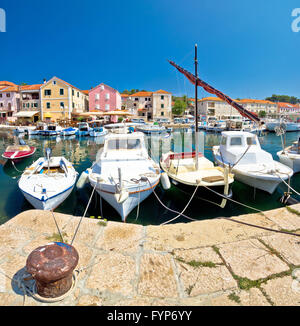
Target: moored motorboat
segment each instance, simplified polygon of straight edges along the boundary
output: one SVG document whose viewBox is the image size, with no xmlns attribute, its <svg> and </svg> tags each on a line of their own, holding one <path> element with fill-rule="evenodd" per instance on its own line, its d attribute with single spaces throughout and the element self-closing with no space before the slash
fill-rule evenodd
<svg viewBox="0 0 300 326">
<path fill-rule="evenodd" d="M 46 210 L 52 210 L 59 206 L 71 193 L 76 182 L 77 174 L 72 164 L 68 160 L 63 157 L 51 157 L 48 154 L 47 157 L 41 157 L 23 172 L 18 184 L 21 191 L 25 197 L 31 204 L 31 205 L 37 209 Z"/>
<path fill-rule="evenodd" d="M 93 130 L 90 131 L 89 134 L 90 137 L 101 137 L 105 136 L 108 132 L 104 127 L 94 127 Z"/>
<path fill-rule="evenodd" d="M 278 152 L 277 153 L 278 156 L 281 163 L 286 165 L 292 169 L 294 173 L 296 173 L 300 172 L 300 137 L 299 140 L 295 142 L 290 146 L 289 146 Z"/>
<path fill-rule="evenodd" d="M 221 142 L 220 146 L 213 146 L 213 152 L 215 161 L 219 166 L 228 167 L 234 174 L 236 179 L 250 186 L 267 192 L 272 194 L 280 183 L 293 175 L 293 171 L 287 166 L 274 160 L 271 154 L 263 150 L 256 135 L 248 132 L 236 131 L 222 132 Z"/>
<path fill-rule="evenodd" d="M 39 135 L 48 136 L 55 136 L 60 134 L 62 130 L 62 127 L 57 124 L 53 123 L 54 124 L 50 123 L 52 124 L 48 124 L 45 129 L 40 132 L 39 131 Z"/>
<path fill-rule="evenodd" d="M 76 134 L 78 136 L 89 136 L 89 133 L 92 129 L 89 124 L 90 123 L 85 122 L 81 122 L 77 124 L 78 131 L 77 129 Z"/>
<path fill-rule="evenodd" d="M 70 127 L 68 128 L 66 128 L 61 131 L 60 135 L 63 136 L 70 136 L 75 135 L 78 129 L 79 128 Z"/>
<path fill-rule="evenodd" d="M 145 134 L 160 133 L 166 132 L 167 130 L 165 126 L 154 125 L 144 124 L 146 125 L 137 126 L 136 129 L 138 131 L 145 133 Z"/>
<path fill-rule="evenodd" d="M 149 157 L 144 140 L 144 135 L 139 132 L 125 134 L 108 134 L 105 138 L 104 146 L 102 151 L 92 166 L 88 178 L 92 187 L 96 189 L 97 193 L 117 211 L 124 222 L 130 212 L 152 193 L 154 189 L 160 181 L 160 175 L 159 166 Z"/>
<path fill-rule="evenodd" d="M 300 131 L 300 123 L 295 122 L 291 121 L 281 120 L 283 119 L 271 119 L 266 122 L 266 128 L 268 131 L 275 132 L 277 127 L 283 127 L 286 132 L 299 131 Z"/>
</svg>

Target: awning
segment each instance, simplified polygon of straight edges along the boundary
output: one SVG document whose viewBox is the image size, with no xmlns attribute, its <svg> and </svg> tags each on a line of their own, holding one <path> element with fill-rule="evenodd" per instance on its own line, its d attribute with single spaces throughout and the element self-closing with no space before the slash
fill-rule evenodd
<svg viewBox="0 0 300 326">
<path fill-rule="evenodd" d="M 44 118 L 51 118 L 53 116 L 49 113 L 46 113 L 44 116 Z"/>
<path fill-rule="evenodd" d="M 30 118 L 39 113 L 39 111 L 19 111 L 21 112 L 17 112 L 14 116 L 14 117 L 21 118 Z"/>
</svg>

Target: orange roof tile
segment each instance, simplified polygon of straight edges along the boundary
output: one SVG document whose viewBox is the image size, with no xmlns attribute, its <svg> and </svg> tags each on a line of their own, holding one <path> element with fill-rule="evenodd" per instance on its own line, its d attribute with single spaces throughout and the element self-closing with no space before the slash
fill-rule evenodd
<svg viewBox="0 0 300 326">
<path fill-rule="evenodd" d="M 163 90 L 159 90 L 152 93 L 166 94 L 171 94 L 171 93 Z"/>
<path fill-rule="evenodd" d="M 39 90 L 40 88 L 43 84 L 34 84 L 32 85 L 25 85 L 21 86 L 21 90 L 23 91 L 24 90 Z"/>
<path fill-rule="evenodd" d="M 144 92 L 140 91 L 142 92 L 138 92 L 134 94 L 133 94 L 129 96 L 136 97 L 145 97 L 152 96 L 153 92 Z"/>
<path fill-rule="evenodd" d="M 249 99 L 241 99 L 243 100 L 239 100 L 239 102 L 246 103 L 250 103 L 265 104 L 276 104 L 273 102 L 265 100 Z"/>
<path fill-rule="evenodd" d="M 19 90 L 19 86 L 10 86 L 12 87 L 8 87 L 1 90 L 1 92 L 18 92 Z"/>
<path fill-rule="evenodd" d="M 0 81 L 0 86 L 15 86 L 17 85 L 13 83 L 8 81 Z"/>
<path fill-rule="evenodd" d="M 89 90 L 82 90 L 83 93 L 87 95 L 89 95 Z"/>
<path fill-rule="evenodd" d="M 132 95 L 127 94 L 121 94 L 121 98 L 122 97 L 126 98 Z"/>
</svg>

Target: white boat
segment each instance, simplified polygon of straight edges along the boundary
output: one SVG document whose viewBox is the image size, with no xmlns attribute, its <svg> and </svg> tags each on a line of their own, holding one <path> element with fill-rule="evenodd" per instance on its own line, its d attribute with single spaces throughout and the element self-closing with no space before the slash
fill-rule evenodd
<svg viewBox="0 0 300 326">
<path fill-rule="evenodd" d="M 270 120 L 266 122 L 266 128 L 267 130 L 272 132 L 276 131 L 276 127 L 282 127 L 288 132 L 296 131 L 300 131 L 300 123 L 288 121 L 282 120 L 277 120 L 273 119 L 275 120 Z"/>
<path fill-rule="evenodd" d="M 298 141 L 294 142 L 291 146 L 284 148 L 284 150 L 278 152 L 277 154 L 281 163 L 286 165 L 292 169 L 294 173 L 296 173 L 300 172 L 300 138 Z"/>
<path fill-rule="evenodd" d="M 144 135 L 138 132 L 127 134 L 117 134 L 109 133 L 105 138 L 103 149 L 92 166 L 88 178 L 91 185 L 105 201 L 109 203 L 119 214 L 124 222 L 130 212 L 153 192 L 153 190 L 158 184 L 160 180 L 160 171 L 159 167 L 149 156 L 145 146 Z"/>
<path fill-rule="evenodd" d="M 76 135 L 81 136 L 89 136 L 89 133 L 92 129 L 89 124 L 90 123 L 85 122 L 81 122 L 77 124 L 78 128 L 77 132 L 76 130 Z"/>
<path fill-rule="evenodd" d="M 40 132 L 39 131 L 39 135 L 48 136 L 55 136 L 60 134 L 63 128 L 56 123 L 50 123 L 52 124 L 48 124 L 45 129 Z"/>
<path fill-rule="evenodd" d="M 90 137 L 101 137 L 105 136 L 108 132 L 104 127 L 94 127 L 93 130 L 90 131 L 89 134 Z"/>
<path fill-rule="evenodd" d="M 61 131 L 60 135 L 63 136 L 70 136 L 75 135 L 78 129 L 79 128 L 68 127 L 70 128 L 66 128 Z"/>
<path fill-rule="evenodd" d="M 227 202 L 222 199 L 232 196 L 231 185 L 234 180 L 234 175 L 226 172 L 224 168 L 217 167 L 200 152 L 198 156 L 198 169 L 196 166 L 196 152 L 187 152 L 179 153 L 169 152 L 162 155 L 160 163 L 162 170 L 166 173 L 173 184 L 184 192 L 191 194 L 198 188 L 196 196 L 205 200 L 208 200 L 219 205 L 220 201 L 223 208 Z"/>
<path fill-rule="evenodd" d="M 18 184 L 21 191 L 25 197 L 31 204 L 34 208 L 42 210 L 52 210 L 59 206 L 71 193 L 76 182 L 77 174 L 72 164 L 68 160 L 63 157 L 41 157 L 23 172 Z"/>
<path fill-rule="evenodd" d="M 43 131 L 46 130 L 47 126 L 47 124 L 43 122 L 38 122 L 36 127 L 33 129 L 28 128 L 24 131 L 29 135 L 42 135 Z"/>
<path fill-rule="evenodd" d="M 207 123 L 209 124 L 206 127 L 206 131 L 209 132 L 221 132 L 225 130 L 226 128 L 226 122 L 221 120 L 219 121 Z"/>
<path fill-rule="evenodd" d="M 167 130 L 165 126 L 154 125 L 144 124 L 146 125 L 138 126 L 137 125 L 136 130 L 142 132 L 146 134 L 159 133 L 167 132 Z"/>
<path fill-rule="evenodd" d="M 273 160 L 272 155 L 261 148 L 258 138 L 255 134 L 239 131 L 229 131 L 227 132 L 222 132 L 221 145 L 213 147 L 213 153 L 215 161 L 219 166 L 226 166 L 230 168 L 236 179 L 250 186 L 267 192 L 272 194 L 280 183 L 293 175 L 293 170 L 279 162 Z"/>
</svg>

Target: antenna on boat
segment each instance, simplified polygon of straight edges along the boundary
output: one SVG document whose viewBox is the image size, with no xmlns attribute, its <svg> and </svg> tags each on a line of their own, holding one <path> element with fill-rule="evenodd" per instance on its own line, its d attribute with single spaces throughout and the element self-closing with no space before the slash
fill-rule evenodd
<svg viewBox="0 0 300 326">
<path fill-rule="evenodd" d="M 195 74 L 196 78 L 195 87 L 195 146 L 196 164 L 196 170 L 198 170 L 199 164 L 198 165 L 199 152 L 198 154 L 199 148 L 198 129 L 198 90 L 197 86 L 198 70 L 197 48 L 197 44 L 195 44 Z"/>
</svg>

